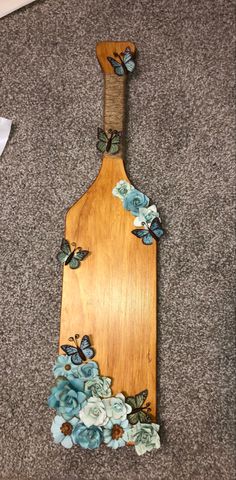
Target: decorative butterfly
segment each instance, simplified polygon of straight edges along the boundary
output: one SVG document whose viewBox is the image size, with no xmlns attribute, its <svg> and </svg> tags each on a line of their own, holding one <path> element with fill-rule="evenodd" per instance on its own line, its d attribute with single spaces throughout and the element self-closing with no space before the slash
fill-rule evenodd
<svg viewBox="0 0 236 480">
<path fill-rule="evenodd" d="M 85 361 L 94 357 L 95 353 L 91 345 L 88 334 L 83 336 L 79 347 L 78 342 L 79 334 L 76 334 L 75 337 L 70 337 L 68 340 L 75 343 L 75 346 L 67 345 L 61 345 L 62 350 L 69 356 L 71 357 L 72 364 L 79 365 L 84 361 Z"/>
<path fill-rule="evenodd" d="M 118 76 L 122 76 L 130 72 L 134 72 L 133 71 L 135 67 L 135 64 L 132 53 L 129 47 L 127 47 L 124 52 L 122 52 L 119 54 L 115 52 L 113 53 L 114 57 L 119 59 L 121 61 L 119 62 L 112 57 L 108 56 L 107 59 L 113 67 L 114 71 Z"/>
<path fill-rule="evenodd" d="M 97 147 L 99 151 L 103 153 L 105 152 L 113 154 L 115 154 L 119 151 L 120 145 L 120 138 L 121 132 L 114 130 L 109 129 L 107 134 L 103 129 L 99 128 L 98 129 L 98 138 Z"/>
<path fill-rule="evenodd" d="M 71 243 L 73 249 L 72 251 L 70 245 L 67 240 L 63 238 L 61 245 L 61 249 L 57 256 L 58 261 L 62 264 L 68 265 L 72 269 L 77 269 L 80 265 L 81 261 L 90 253 L 86 250 L 82 250 L 81 247 L 76 247 L 76 246 L 75 242 Z"/>
<path fill-rule="evenodd" d="M 155 239 L 157 241 L 164 234 L 164 230 L 162 228 L 160 220 L 157 217 L 152 220 L 150 227 L 148 224 L 144 223 L 142 224 L 147 226 L 143 229 L 138 229 L 132 230 L 132 232 L 136 237 L 140 238 L 145 245 L 151 245 Z"/>
<path fill-rule="evenodd" d="M 127 397 L 125 400 L 126 403 L 132 407 L 132 409 L 131 413 L 127 415 L 127 417 L 129 421 L 132 425 L 134 425 L 139 421 L 142 423 L 150 423 L 152 422 L 151 415 L 150 417 L 149 413 L 151 410 L 150 406 L 150 402 L 148 402 L 144 407 L 144 402 L 146 401 L 148 394 L 148 390 L 144 390 L 134 396 Z"/>
</svg>

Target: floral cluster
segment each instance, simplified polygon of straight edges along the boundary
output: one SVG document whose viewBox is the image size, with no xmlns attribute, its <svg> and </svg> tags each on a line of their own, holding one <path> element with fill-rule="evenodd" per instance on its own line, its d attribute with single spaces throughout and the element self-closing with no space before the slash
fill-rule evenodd
<svg viewBox="0 0 236 480">
<path fill-rule="evenodd" d="M 159 425 L 152 423 L 143 423 L 137 422 L 134 426 L 129 423 L 128 416 L 132 413 L 132 408 L 126 401 L 125 397 L 121 392 L 112 397 L 111 384 L 111 378 L 100 376 L 97 362 L 91 361 L 78 365 L 74 365 L 69 355 L 59 355 L 53 368 L 53 372 L 57 382 L 52 388 L 48 403 L 49 407 L 56 410 L 56 415 L 52 424 L 51 430 L 55 443 L 59 443 L 68 449 L 75 445 L 88 449 L 96 449 L 103 443 L 114 450 L 127 444 L 133 444 L 138 455 L 142 455 L 146 452 L 160 447 Z"/>
<path fill-rule="evenodd" d="M 152 221 L 157 217 L 160 222 L 160 216 L 155 205 L 150 205 L 150 199 L 144 194 L 138 190 L 133 187 L 130 183 L 125 180 L 120 180 L 116 185 L 112 191 L 113 195 L 121 199 L 123 203 L 124 208 L 132 213 L 136 217 L 134 221 L 134 225 L 138 227 L 144 226 L 146 228 L 151 225 Z"/>
</svg>

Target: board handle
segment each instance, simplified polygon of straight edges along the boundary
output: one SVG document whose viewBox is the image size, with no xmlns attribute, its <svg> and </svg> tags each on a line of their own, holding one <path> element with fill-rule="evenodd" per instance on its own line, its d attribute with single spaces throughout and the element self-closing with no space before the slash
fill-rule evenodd
<svg viewBox="0 0 236 480">
<path fill-rule="evenodd" d="M 99 42 L 96 48 L 96 52 L 98 60 L 104 75 L 104 105 L 103 128 L 107 133 L 109 130 L 121 132 L 121 143 L 120 150 L 116 156 L 123 157 L 123 147 L 125 123 L 126 86 L 127 78 L 128 77 L 127 73 L 119 76 L 108 59 L 108 57 L 115 59 L 119 64 L 120 62 L 119 57 L 121 53 L 125 51 L 128 46 L 133 56 L 135 56 L 136 50 L 135 44 L 131 42 Z"/>
</svg>

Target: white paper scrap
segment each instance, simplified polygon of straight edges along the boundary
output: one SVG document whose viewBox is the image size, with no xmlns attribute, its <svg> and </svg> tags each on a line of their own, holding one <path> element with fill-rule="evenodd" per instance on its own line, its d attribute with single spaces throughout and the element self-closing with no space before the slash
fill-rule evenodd
<svg viewBox="0 0 236 480">
<path fill-rule="evenodd" d="M 1 18 L 18 9 L 36 0 L 0 0 L 0 18 Z"/>
<path fill-rule="evenodd" d="M 10 132 L 11 128 L 12 121 L 8 119 L 1 117 L 0 118 L 0 157 L 2 154 L 6 144 L 9 137 Z"/>
</svg>

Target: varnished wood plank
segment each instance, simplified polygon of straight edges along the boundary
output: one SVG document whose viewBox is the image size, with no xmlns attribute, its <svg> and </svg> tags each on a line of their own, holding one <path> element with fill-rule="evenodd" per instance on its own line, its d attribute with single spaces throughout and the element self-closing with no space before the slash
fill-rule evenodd
<svg viewBox="0 0 236 480">
<path fill-rule="evenodd" d="M 76 333 L 89 335 L 96 351 L 95 360 L 99 363 L 101 375 L 113 378 L 113 393 L 123 392 L 130 395 L 137 393 L 148 387 L 153 417 L 156 417 L 156 344 L 157 340 L 156 315 L 156 254 L 157 246 L 155 242 L 151 246 L 146 246 L 132 234 L 134 216 L 123 208 L 121 201 L 112 195 L 112 190 L 118 181 L 122 179 L 128 180 L 122 158 L 106 154 L 102 161 L 102 166 L 97 178 L 89 189 L 69 210 L 66 217 L 65 238 L 90 251 L 90 255 L 83 261 L 79 269 L 71 270 L 68 266 L 64 266 L 61 318 L 60 344 L 67 343 L 68 338 Z"/>
</svg>

